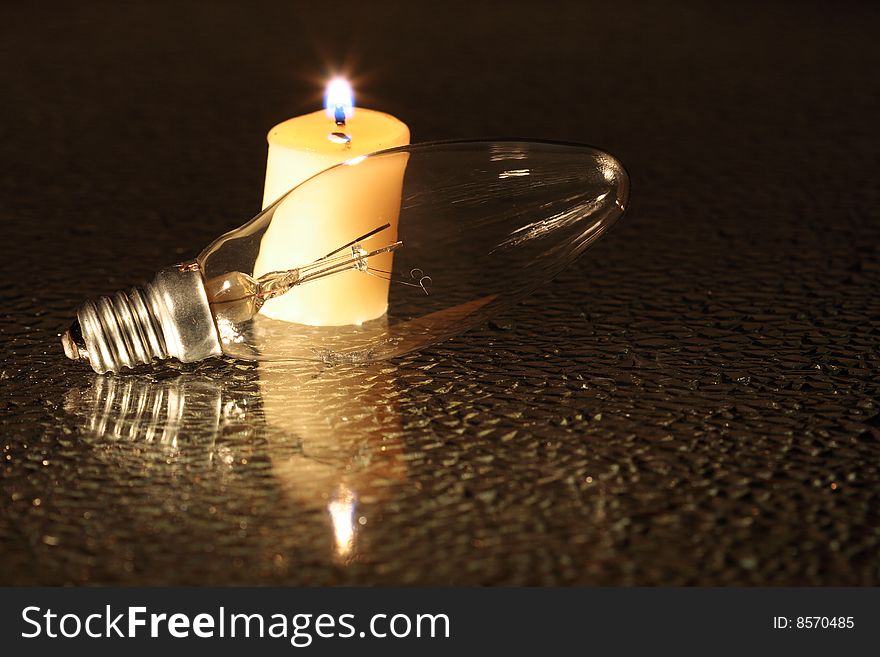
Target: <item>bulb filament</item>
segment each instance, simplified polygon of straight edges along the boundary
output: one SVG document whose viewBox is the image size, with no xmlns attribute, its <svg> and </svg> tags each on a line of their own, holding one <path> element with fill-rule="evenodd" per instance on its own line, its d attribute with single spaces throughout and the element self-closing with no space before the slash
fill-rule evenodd
<svg viewBox="0 0 880 657">
<path fill-rule="evenodd" d="M 255 315 L 267 300 L 283 295 L 295 287 L 346 271 L 354 270 L 408 286 L 419 287 L 427 294 L 431 279 L 419 269 L 412 270 L 411 277 L 415 282 L 394 278 L 390 272 L 370 267 L 368 260 L 375 256 L 396 251 L 403 246 L 403 241 L 395 241 L 376 248 L 366 248 L 363 243 L 390 228 L 392 224 L 386 223 L 339 247 L 306 265 L 286 270 L 268 272 L 256 279 L 246 274 L 238 272 L 207 282 L 206 287 L 210 304 L 223 304 L 247 301 L 252 303 L 252 310 Z"/>
</svg>

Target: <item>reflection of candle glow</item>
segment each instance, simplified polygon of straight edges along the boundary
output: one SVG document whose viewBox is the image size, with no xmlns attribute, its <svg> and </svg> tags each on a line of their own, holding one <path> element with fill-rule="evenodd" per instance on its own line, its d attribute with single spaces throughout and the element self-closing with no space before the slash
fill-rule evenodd
<svg viewBox="0 0 880 657">
<path fill-rule="evenodd" d="M 347 557 L 352 551 L 354 544 L 356 499 L 354 494 L 345 484 L 340 484 L 337 494 L 327 507 L 332 521 L 337 555 L 341 557 Z"/>
<path fill-rule="evenodd" d="M 397 368 L 387 363 L 375 363 L 365 367 L 321 366 L 311 363 L 260 363 L 258 369 L 262 402 L 260 406 L 268 432 L 272 471 L 288 503 L 326 527 L 326 553 L 338 565 L 347 565 L 369 555 L 371 547 L 368 520 L 372 523 L 371 510 L 394 494 L 395 487 L 406 479 L 407 467 L 402 441 L 403 432 L 398 407 Z"/>
</svg>

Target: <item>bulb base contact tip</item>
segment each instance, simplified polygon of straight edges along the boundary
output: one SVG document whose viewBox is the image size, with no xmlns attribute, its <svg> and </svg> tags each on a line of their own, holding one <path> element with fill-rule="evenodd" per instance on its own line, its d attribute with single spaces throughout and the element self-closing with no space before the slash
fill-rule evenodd
<svg viewBox="0 0 880 657">
<path fill-rule="evenodd" d="M 145 286 L 88 301 L 79 308 L 76 319 L 61 339 L 65 355 L 73 360 L 87 360 L 96 373 L 116 372 L 158 359 L 176 358 L 183 362 L 191 362 L 222 354 L 220 344 L 198 265 L 194 262 L 160 270 L 153 281 Z"/>
<path fill-rule="evenodd" d="M 78 320 L 75 320 L 67 331 L 62 335 L 61 340 L 64 352 L 69 359 L 76 360 L 81 359 L 86 360 L 88 359 L 80 325 Z"/>
</svg>

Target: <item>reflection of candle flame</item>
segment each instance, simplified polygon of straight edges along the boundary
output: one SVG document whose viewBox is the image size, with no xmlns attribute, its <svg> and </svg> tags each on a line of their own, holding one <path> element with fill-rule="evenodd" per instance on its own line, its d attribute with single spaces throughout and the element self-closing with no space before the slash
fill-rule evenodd
<svg viewBox="0 0 880 657">
<path fill-rule="evenodd" d="M 406 479 L 407 463 L 402 442 L 403 430 L 398 406 L 397 367 L 388 363 L 377 363 L 364 367 L 340 365 L 331 367 L 312 363 L 261 362 L 258 367 L 262 397 L 261 407 L 268 430 L 267 434 L 273 473 L 287 501 L 322 522 L 326 528 L 326 549 L 329 557 L 338 565 L 346 566 L 365 556 L 370 551 L 370 532 L 365 526 L 372 509 L 394 495 L 395 486 Z"/>
<path fill-rule="evenodd" d="M 340 484 L 337 494 L 327 507 L 332 521 L 336 547 L 336 554 L 341 557 L 346 557 L 351 553 L 354 546 L 356 499 L 353 492 L 344 484 Z"/>
</svg>

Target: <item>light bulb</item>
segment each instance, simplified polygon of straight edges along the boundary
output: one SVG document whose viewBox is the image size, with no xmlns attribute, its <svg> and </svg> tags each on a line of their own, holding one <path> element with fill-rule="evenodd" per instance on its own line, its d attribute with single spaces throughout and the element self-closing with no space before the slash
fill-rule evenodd
<svg viewBox="0 0 880 657">
<path fill-rule="evenodd" d="M 160 271 L 149 285 L 84 303 L 62 341 L 67 357 L 87 360 L 96 372 L 112 372 L 170 356 L 188 362 L 221 355 L 250 360 L 305 360 L 360 363 L 397 356 L 448 338 L 478 324 L 548 282 L 606 231 L 625 210 L 630 182 L 621 164 L 609 154 L 581 145 L 522 140 L 441 142 L 411 145 L 362 156 L 329 169 L 300 184 L 246 224 L 214 241 L 193 261 Z M 374 202 L 371 181 L 399 175 L 405 166 L 400 198 Z M 272 271 L 260 262 L 271 253 Z M 293 261 L 277 264 L 289 250 Z"/>
</svg>

